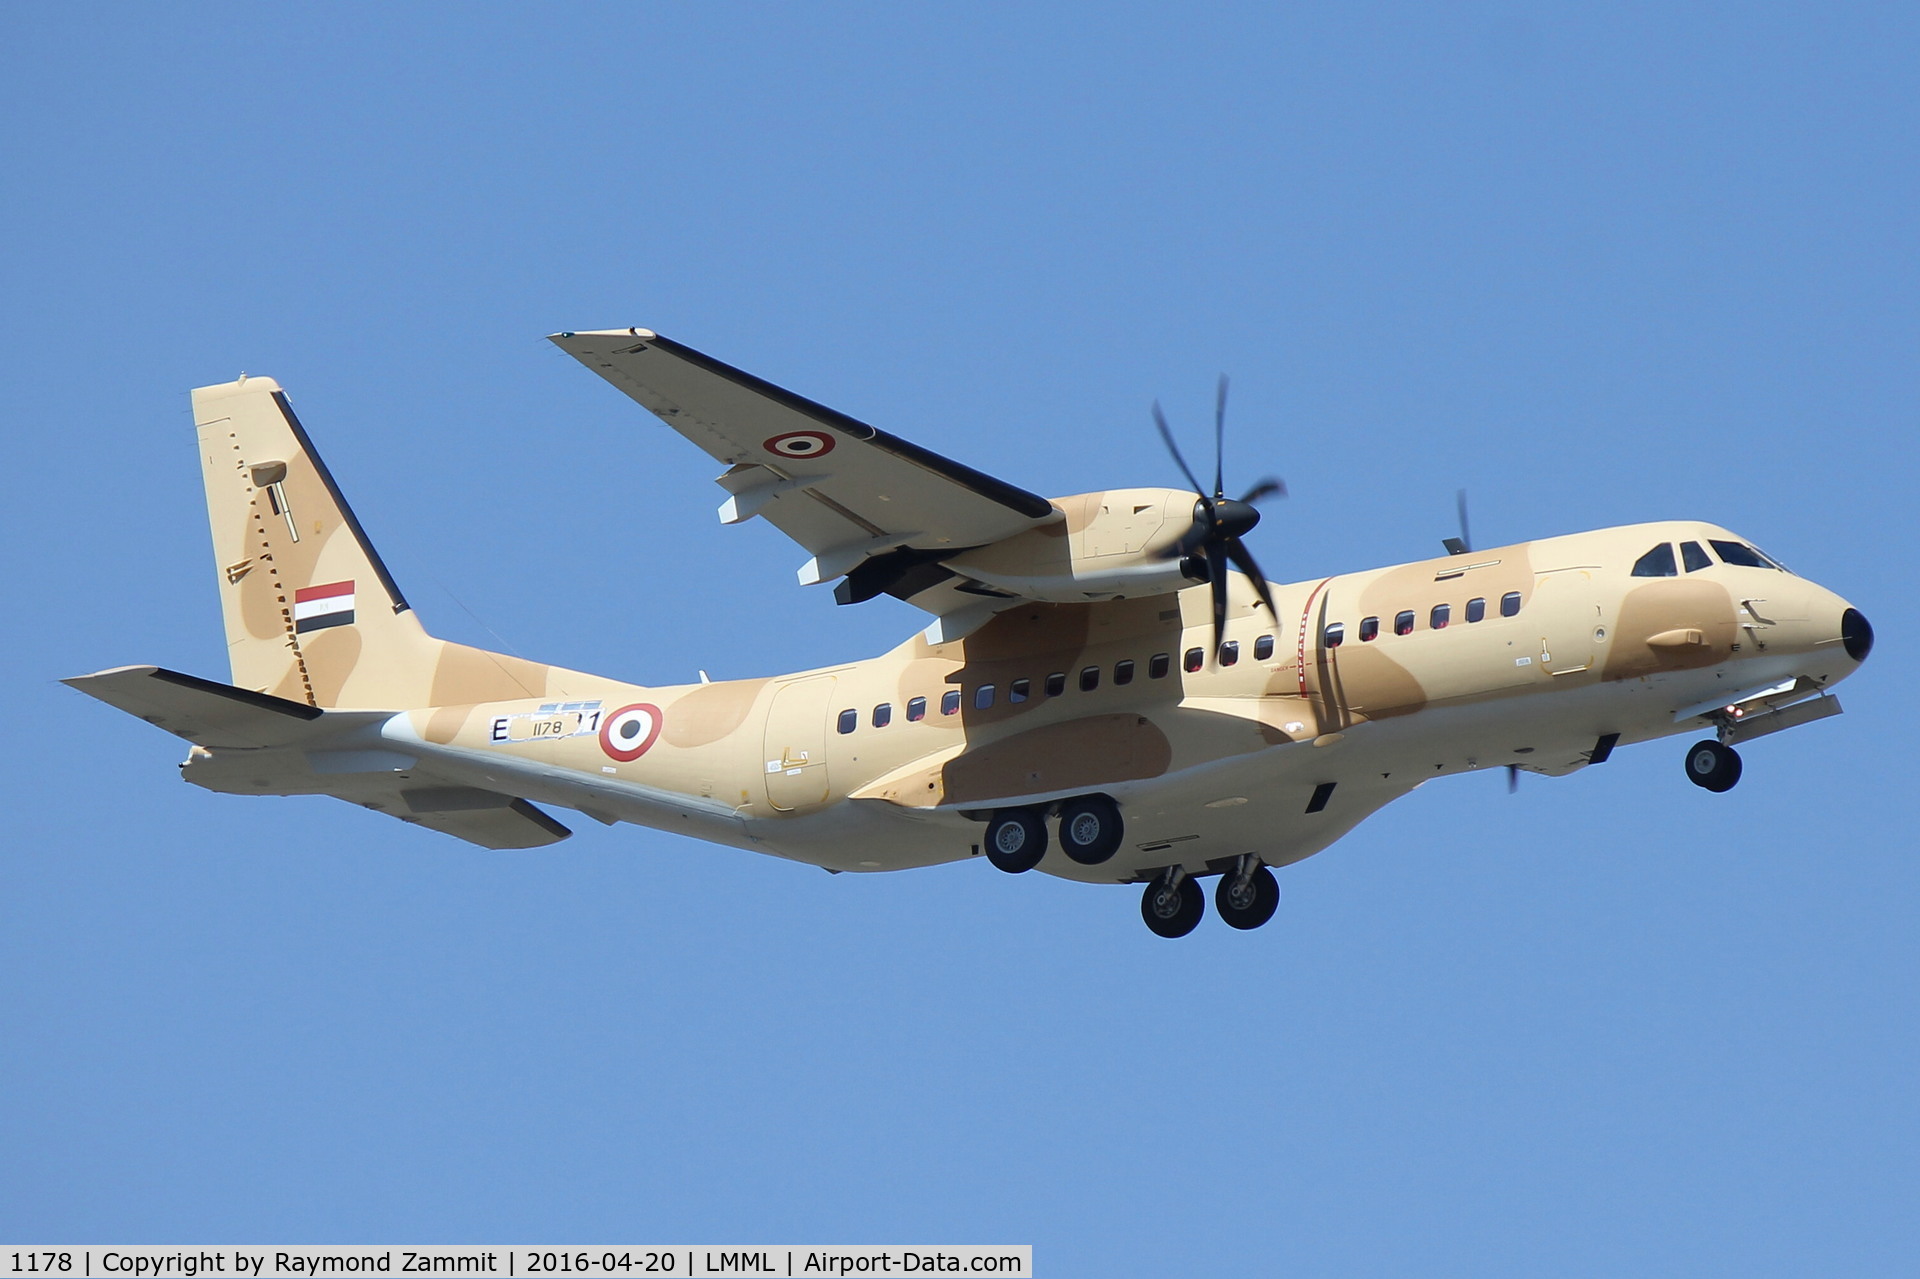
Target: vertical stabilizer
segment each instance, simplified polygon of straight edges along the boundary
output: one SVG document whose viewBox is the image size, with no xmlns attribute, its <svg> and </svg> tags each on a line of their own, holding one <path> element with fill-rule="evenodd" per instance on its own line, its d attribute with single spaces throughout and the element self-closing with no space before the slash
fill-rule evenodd
<svg viewBox="0 0 1920 1279">
<path fill-rule="evenodd" d="M 192 396 L 234 685 L 317 707 L 405 708 L 547 695 L 551 671 L 545 666 L 434 639 L 424 631 L 316 452 L 278 384 L 268 377 L 243 377 L 235 382 L 195 389 Z"/>
</svg>

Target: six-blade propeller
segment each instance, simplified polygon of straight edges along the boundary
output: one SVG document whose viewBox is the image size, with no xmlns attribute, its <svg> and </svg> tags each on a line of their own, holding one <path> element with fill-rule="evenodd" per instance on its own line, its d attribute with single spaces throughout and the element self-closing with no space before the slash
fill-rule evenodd
<svg viewBox="0 0 1920 1279">
<path fill-rule="evenodd" d="M 1285 484 L 1276 477 L 1265 477 L 1238 499 L 1227 498 L 1223 479 L 1224 425 L 1228 380 L 1224 373 L 1218 381 L 1216 404 L 1216 473 L 1211 496 L 1194 474 L 1179 449 L 1159 403 L 1155 401 L 1152 412 L 1161 437 L 1197 495 L 1192 527 L 1162 556 L 1193 561 L 1211 584 L 1214 641 L 1216 656 L 1223 638 L 1227 600 L 1227 570 L 1229 565 L 1246 574 L 1270 615 L 1277 616 L 1266 578 L 1241 539 L 1259 523 L 1260 515 L 1254 504 L 1271 496 L 1286 496 Z"/>
</svg>

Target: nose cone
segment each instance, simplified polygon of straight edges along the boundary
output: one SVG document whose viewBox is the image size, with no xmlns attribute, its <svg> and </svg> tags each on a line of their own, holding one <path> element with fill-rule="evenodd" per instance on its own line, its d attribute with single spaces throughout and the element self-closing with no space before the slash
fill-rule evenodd
<svg viewBox="0 0 1920 1279">
<path fill-rule="evenodd" d="M 1871 651 L 1874 635 L 1872 626 L 1859 610 L 1848 606 L 1842 615 L 1840 626 L 1842 642 L 1846 652 L 1856 663 L 1864 661 Z"/>
</svg>

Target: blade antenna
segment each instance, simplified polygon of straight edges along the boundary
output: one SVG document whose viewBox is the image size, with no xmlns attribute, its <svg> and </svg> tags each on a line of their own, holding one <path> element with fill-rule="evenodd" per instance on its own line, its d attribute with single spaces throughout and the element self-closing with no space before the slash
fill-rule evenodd
<svg viewBox="0 0 1920 1279">
<path fill-rule="evenodd" d="M 1472 542 L 1469 529 L 1467 491 L 1464 488 L 1457 490 L 1456 497 L 1457 510 L 1461 534 L 1461 544 L 1467 551 L 1472 552 Z"/>
</svg>

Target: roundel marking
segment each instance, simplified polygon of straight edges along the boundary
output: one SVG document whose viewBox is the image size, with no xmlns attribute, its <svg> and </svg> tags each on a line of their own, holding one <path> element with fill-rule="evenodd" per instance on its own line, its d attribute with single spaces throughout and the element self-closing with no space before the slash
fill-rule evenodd
<svg viewBox="0 0 1920 1279">
<path fill-rule="evenodd" d="M 823 456 L 835 447 L 835 440 L 826 433 L 815 431 L 798 431 L 775 436 L 764 441 L 762 446 L 765 450 L 778 456 L 789 458 L 809 458 Z"/>
<path fill-rule="evenodd" d="M 599 732 L 599 740 L 604 752 L 612 759 L 623 762 L 635 761 L 655 743 L 662 729 L 663 717 L 658 707 L 648 704 L 633 704 L 617 710 L 603 720 Z"/>
</svg>

